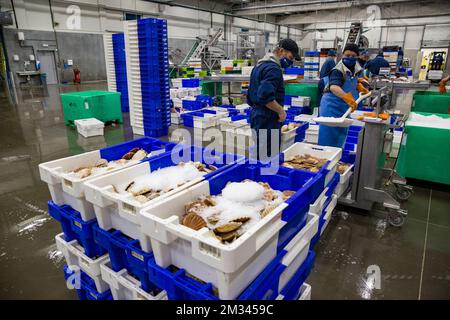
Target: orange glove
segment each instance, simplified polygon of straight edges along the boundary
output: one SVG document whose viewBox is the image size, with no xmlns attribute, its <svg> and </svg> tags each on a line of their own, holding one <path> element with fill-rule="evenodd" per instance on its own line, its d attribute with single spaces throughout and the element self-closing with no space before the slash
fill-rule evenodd
<svg viewBox="0 0 450 320">
<path fill-rule="evenodd" d="M 358 92 L 360 92 L 365 95 L 366 94 L 370 91 L 361 83 L 359 83 L 358 82 L 357 87 Z"/>
<path fill-rule="evenodd" d="M 349 92 L 345 94 L 340 98 L 351 108 L 352 108 L 352 112 L 356 110 L 357 106 L 357 104 L 351 92 Z"/>
<path fill-rule="evenodd" d="M 444 82 L 440 82 L 439 85 L 439 91 L 441 94 L 445 94 L 446 93 L 446 89 L 445 84 Z"/>
</svg>

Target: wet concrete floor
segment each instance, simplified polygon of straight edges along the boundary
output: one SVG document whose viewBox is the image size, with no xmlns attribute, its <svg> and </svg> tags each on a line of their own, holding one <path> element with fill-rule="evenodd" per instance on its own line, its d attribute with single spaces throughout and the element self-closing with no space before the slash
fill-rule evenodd
<svg viewBox="0 0 450 320">
<path fill-rule="evenodd" d="M 39 89 L 18 91 L 19 105 L 11 105 L 4 96 L 0 97 L 0 193 L 1 242 L 0 247 L 0 299 L 76 299 L 75 292 L 66 288 L 62 270 L 65 261 L 54 243 L 54 236 L 61 232 L 60 225 L 47 214 L 47 201 L 51 198 L 47 186 L 39 178 L 38 163 L 84 152 L 119 143 L 134 138 L 126 114 L 123 125 L 110 125 L 106 127 L 104 136 L 85 139 L 77 134 L 76 129 L 64 125 L 59 93 L 95 89 L 106 90 L 106 83 L 80 85 L 48 86 L 48 96 L 44 96 Z M 315 248 L 317 255 L 315 267 L 307 282 L 312 285 L 312 299 L 450 299 L 450 190 L 442 186 L 420 184 L 409 201 L 403 205 L 409 210 L 409 217 L 402 229 L 388 226 L 383 215 L 374 213 L 358 214 L 347 208 L 335 210 L 330 224 Z M 379 268 L 380 283 L 367 280 L 373 269 Z"/>
</svg>

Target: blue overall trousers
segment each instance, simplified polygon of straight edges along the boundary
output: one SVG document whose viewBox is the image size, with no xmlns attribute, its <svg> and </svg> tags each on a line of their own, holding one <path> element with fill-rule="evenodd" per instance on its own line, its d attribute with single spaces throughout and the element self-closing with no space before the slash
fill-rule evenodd
<svg viewBox="0 0 450 320">
<path fill-rule="evenodd" d="M 320 124 L 319 127 L 319 135 L 318 144 L 324 146 L 329 146 L 343 148 L 344 146 L 348 131 L 348 128 L 340 127 L 333 127 Z M 347 111 L 349 107 L 344 100 L 340 98 L 331 92 L 326 92 L 321 99 L 319 112 L 321 117 L 340 117 Z M 346 79 L 342 88 L 345 93 L 351 92 L 355 100 L 359 97 L 359 93 L 356 88 L 357 84 L 358 76 L 351 77 L 348 73 L 345 77 Z"/>
</svg>

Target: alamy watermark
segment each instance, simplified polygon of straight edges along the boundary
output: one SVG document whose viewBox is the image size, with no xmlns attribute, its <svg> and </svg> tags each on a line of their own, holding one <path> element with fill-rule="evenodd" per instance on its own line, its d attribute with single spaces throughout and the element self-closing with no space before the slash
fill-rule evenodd
<svg viewBox="0 0 450 320">
<path fill-rule="evenodd" d="M 67 29 L 72 30 L 80 30 L 81 28 L 81 10 L 79 6 L 75 5 L 71 5 L 66 8 L 66 12 L 69 16 L 66 20 L 66 25 Z"/>
</svg>

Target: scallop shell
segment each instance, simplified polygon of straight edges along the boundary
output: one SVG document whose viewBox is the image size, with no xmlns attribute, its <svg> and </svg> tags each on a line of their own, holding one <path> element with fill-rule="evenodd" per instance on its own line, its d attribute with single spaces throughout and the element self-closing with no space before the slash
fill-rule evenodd
<svg viewBox="0 0 450 320">
<path fill-rule="evenodd" d="M 73 170 L 74 173 L 78 173 L 80 171 L 84 169 L 87 169 L 89 167 L 79 167 Z"/>
<path fill-rule="evenodd" d="M 123 158 L 115 161 L 114 162 L 119 164 L 123 164 L 127 163 L 128 160 Z"/>
<path fill-rule="evenodd" d="M 220 219 L 218 214 L 214 214 L 207 217 L 208 224 L 209 223 L 213 225 L 217 223 Z"/>
<path fill-rule="evenodd" d="M 230 223 L 225 224 L 214 229 L 214 232 L 217 233 L 228 233 L 234 231 L 235 231 L 241 227 L 242 223 L 238 222 L 228 222 Z"/>
<path fill-rule="evenodd" d="M 77 172 L 77 176 L 81 179 L 85 178 L 91 175 L 92 173 L 92 169 L 90 168 L 84 168 L 78 171 Z"/>
<path fill-rule="evenodd" d="M 100 159 L 96 162 L 95 167 L 106 167 L 108 165 L 108 161 L 105 159 Z"/>
<path fill-rule="evenodd" d="M 131 159 L 134 155 L 134 153 L 130 152 L 126 153 L 122 158 L 122 159 L 127 160 L 131 160 Z"/>
<path fill-rule="evenodd" d="M 216 233 L 216 238 L 223 242 L 231 242 L 235 240 L 238 236 L 238 234 L 234 231 L 232 232 L 224 233 L 217 235 Z"/>
<path fill-rule="evenodd" d="M 275 195 L 273 191 L 274 190 L 269 190 L 265 191 L 263 196 L 264 200 L 269 201 L 273 201 L 275 197 Z"/>
<path fill-rule="evenodd" d="M 215 206 L 216 204 L 216 202 L 213 197 L 209 196 L 207 196 L 203 201 L 203 203 L 207 206 Z"/>
<path fill-rule="evenodd" d="M 288 125 L 283 125 L 281 129 L 281 133 L 282 131 L 283 133 L 288 131 L 289 130 Z"/>
<path fill-rule="evenodd" d="M 147 152 L 145 150 L 141 149 L 139 150 L 135 153 L 134 154 L 131 159 L 131 160 L 135 160 L 139 161 L 144 159 L 147 155 Z"/>
<path fill-rule="evenodd" d="M 204 227 L 206 227 L 206 223 L 203 218 L 196 214 L 192 213 L 190 213 L 183 218 L 182 224 L 185 226 L 197 231 Z"/>
<path fill-rule="evenodd" d="M 296 193 L 295 191 L 290 190 L 287 190 L 283 191 L 283 200 L 287 200 L 288 199 Z"/>
<path fill-rule="evenodd" d="M 243 223 L 241 224 L 245 223 L 251 219 L 250 217 L 244 216 L 245 217 L 241 217 L 233 220 L 230 222 L 234 222 Z"/>
<path fill-rule="evenodd" d="M 150 189 L 152 188 L 145 187 L 136 192 L 134 192 L 132 193 L 136 196 L 140 195 L 144 195 L 148 193 L 155 192 L 155 190 Z"/>
<path fill-rule="evenodd" d="M 135 200 L 141 203 L 144 203 L 150 200 L 145 196 L 143 195 L 137 195 L 139 196 L 135 196 Z"/>
<path fill-rule="evenodd" d="M 277 206 L 278 205 L 271 205 L 267 206 L 263 209 L 261 210 L 260 214 L 262 218 L 263 218 L 272 212 Z"/>
<path fill-rule="evenodd" d="M 216 166 L 212 165 L 208 165 L 208 168 L 213 171 L 219 170 L 218 169 Z"/>
</svg>

